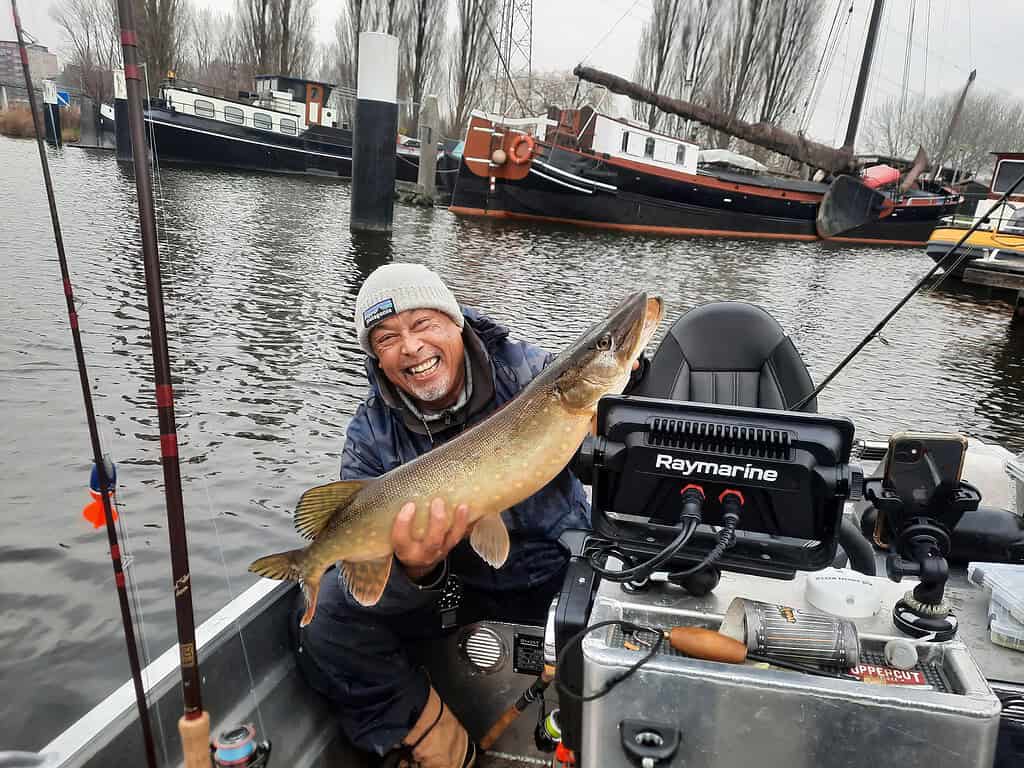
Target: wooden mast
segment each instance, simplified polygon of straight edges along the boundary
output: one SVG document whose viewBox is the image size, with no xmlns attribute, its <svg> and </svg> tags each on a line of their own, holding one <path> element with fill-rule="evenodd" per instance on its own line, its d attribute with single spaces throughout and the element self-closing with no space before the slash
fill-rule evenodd
<svg viewBox="0 0 1024 768">
<path fill-rule="evenodd" d="M 869 76 L 873 58 L 878 29 L 885 0 L 874 0 L 873 8 L 868 30 L 857 83 L 853 101 L 844 145 L 844 149 L 848 149 L 853 152 Z"/>
</svg>

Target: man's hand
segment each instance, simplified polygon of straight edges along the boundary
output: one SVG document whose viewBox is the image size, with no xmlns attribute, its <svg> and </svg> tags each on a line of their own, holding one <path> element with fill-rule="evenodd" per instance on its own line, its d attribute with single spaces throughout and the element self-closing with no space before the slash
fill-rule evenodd
<svg viewBox="0 0 1024 768">
<path fill-rule="evenodd" d="M 418 581 L 435 569 L 467 533 L 468 506 L 464 504 L 457 506 L 450 521 L 443 498 L 434 498 L 430 505 L 428 527 L 422 538 L 416 538 L 412 524 L 416 509 L 415 503 L 409 502 L 402 507 L 394 522 L 392 530 L 392 544 L 397 558 L 404 566 L 409 577 L 414 581 Z"/>
</svg>

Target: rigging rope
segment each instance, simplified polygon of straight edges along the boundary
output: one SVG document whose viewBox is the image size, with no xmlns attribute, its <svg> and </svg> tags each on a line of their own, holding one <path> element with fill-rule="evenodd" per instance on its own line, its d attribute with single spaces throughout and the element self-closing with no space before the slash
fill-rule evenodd
<svg viewBox="0 0 1024 768">
<path fill-rule="evenodd" d="M 635 9 L 641 0 L 635 0 L 612 26 L 587 53 L 581 60 L 581 64 L 587 62 L 591 56 L 597 49 L 629 14 Z"/>
<path fill-rule="evenodd" d="M 909 84 L 911 65 L 912 44 L 916 12 L 916 0 L 911 0 L 909 7 L 909 15 L 908 32 L 905 48 L 899 108 L 899 118 L 902 124 L 906 117 L 907 99 Z"/>
<path fill-rule="evenodd" d="M 846 0 L 836 0 L 836 7 L 830 27 L 824 43 L 820 57 L 804 102 L 804 110 L 798 125 L 798 132 L 804 132 L 807 123 L 810 103 L 818 83 L 826 57 L 829 51 L 833 36 L 838 25 L 839 15 Z"/>
<path fill-rule="evenodd" d="M 928 71 L 930 40 L 930 19 L 932 11 L 931 0 L 927 0 L 926 22 L 925 47 L 926 52 L 924 58 L 922 98 L 927 100 Z"/>
</svg>

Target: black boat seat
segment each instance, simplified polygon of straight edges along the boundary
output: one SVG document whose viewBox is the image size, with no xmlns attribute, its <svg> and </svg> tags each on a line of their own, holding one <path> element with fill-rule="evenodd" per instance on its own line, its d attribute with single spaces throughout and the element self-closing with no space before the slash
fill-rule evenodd
<svg viewBox="0 0 1024 768">
<path fill-rule="evenodd" d="M 673 324 L 653 355 L 643 379 L 630 394 L 738 406 L 788 410 L 813 390 L 814 385 L 801 356 L 778 322 L 764 309 L 745 302 L 725 301 L 705 304 L 690 310 Z M 799 410 L 817 413 L 817 400 L 813 398 Z"/>
<path fill-rule="evenodd" d="M 777 321 L 764 309 L 745 302 L 725 301 L 704 304 L 689 311 L 673 324 L 653 355 L 643 379 L 629 394 L 651 397 L 782 410 L 790 410 L 814 389 L 813 381 L 798 350 Z M 678 487 L 648 478 L 636 478 L 616 496 L 615 509 L 621 512 L 650 516 L 651 521 L 673 523 Z M 856 570 L 874 576 L 875 564 L 870 546 L 853 523 L 844 518 L 839 534 L 843 550 L 833 564 L 838 567 L 844 566 L 849 555 Z M 817 413 L 817 398 L 812 398 L 798 410 Z"/>
</svg>

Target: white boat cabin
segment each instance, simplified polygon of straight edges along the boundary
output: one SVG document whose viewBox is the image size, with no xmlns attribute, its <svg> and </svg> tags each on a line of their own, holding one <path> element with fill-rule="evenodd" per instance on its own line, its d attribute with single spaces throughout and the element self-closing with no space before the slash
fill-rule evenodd
<svg viewBox="0 0 1024 768">
<path fill-rule="evenodd" d="M 987 198 L 979 201 L 975 213 L 975 220 L 989 214 L 991 221 L 981 228 L 1016 234 L 1024 234 L 1024 183 L 1018 186 L 1016 190 L 1005 203 L 997 207 L 996 203 L 1008 189 L 1024 175 L 1024 153 L 1003 153 L 995 152 L 996 162 Z"/>
<path fill-rule="evenodd" d="M 591 150 L 611 156 L 658 167 L 694 174 L 698 174 L 698 161 L 700 150 L 697 145 L 649 129 L 641 124 L 629 120 L 614 118 L 595 112 L 592 118 L 594 122 Z"/>
<path fill-rule="evenodd" d="M 678 138 L 651 130 L 642 124 L 628 119 L 611 117 L 586 106 L 581 109 L 561 110 L 552 107 L 547 115 L 515 119 L 474 111 L 473 114 L 516 131 L 527 133 L 552 144 L 570 145 L 585 150 L 660 168 L 697 174 L 700 151 L 699 146 Z"/>
<path fill-rule="evenodd" d="M 234 100 L 212 96 L 197 89 L 177 86 L 174 81 L 167 81 L 160 92 L 168 105 L 181 113 L 280 134 L 295 136 L 313 126 L 339 127 L 337 113 L 325 105 L 334 86 L 325 83 L 275 75 L 256 76 L 256 98 L 250 101 Z"/>
</svg>

